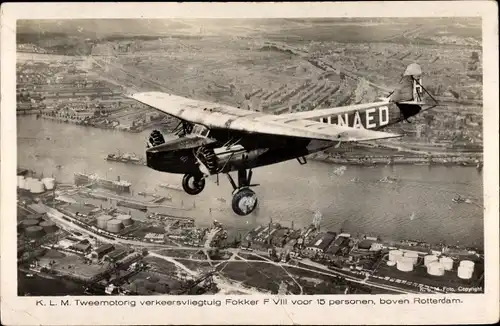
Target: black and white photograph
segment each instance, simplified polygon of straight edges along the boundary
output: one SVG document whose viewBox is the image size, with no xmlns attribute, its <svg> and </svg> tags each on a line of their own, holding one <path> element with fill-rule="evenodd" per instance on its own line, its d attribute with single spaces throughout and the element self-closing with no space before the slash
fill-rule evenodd
<svg viewBox="0 0 500 326">
<path fill-rule="evenodd" d="M 489 262 L 485 257 L 485 148 L 483 72 L 488 66 L 484 59 L 482 17 L 354 17 L 17 19 L 15 27 L 16 213 L 8 218 L 17 239 L 17 297 L 98 296 L 148 296 L 201 298 L 207 306 L 218 305 L 213 295 L 236 295 L 236 301 L 249 295 L 278 295 L 286 304 L 287 296 L 304 295 L 305 300 L 321 294 L 352 301 L 364 294 L 363 300 L 376 300 L 377 295 L 396 295 L 387 300 L 407 300 L 404 295 L 425 295 L 418 304 L 436 297 L 443 303 L 458 303 L 447 294 L 485 295 L 485 275 Z"/>
</svg>

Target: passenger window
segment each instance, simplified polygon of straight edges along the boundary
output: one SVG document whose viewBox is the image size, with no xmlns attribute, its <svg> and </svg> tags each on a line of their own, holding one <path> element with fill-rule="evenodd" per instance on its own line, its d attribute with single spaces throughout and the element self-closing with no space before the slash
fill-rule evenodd
<svg viewBox="0 0 500 326">
<path fill-rule="evenodd" d="M 207 137 L 210 131 L 207 127 L 200 125 L 196 125 L 193 127 L 192 134 L 193 135 L 204 137 Z"/>
</svg>

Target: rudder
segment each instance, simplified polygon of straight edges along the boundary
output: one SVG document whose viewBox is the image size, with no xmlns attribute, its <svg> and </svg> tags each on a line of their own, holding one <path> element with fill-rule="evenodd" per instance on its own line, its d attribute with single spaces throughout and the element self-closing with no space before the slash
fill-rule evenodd
<svg viewBox="0 0 500 326">
<path fill-rule="evenodd" d="M 420 65 L 412 62 L 406 69 L 400 81 L 400 85 L 389 97 L 390 102 L 401 102 L 412 101 L 421 102 L 423 93 L 422 80 L 422 71 Z"/>
</svg>

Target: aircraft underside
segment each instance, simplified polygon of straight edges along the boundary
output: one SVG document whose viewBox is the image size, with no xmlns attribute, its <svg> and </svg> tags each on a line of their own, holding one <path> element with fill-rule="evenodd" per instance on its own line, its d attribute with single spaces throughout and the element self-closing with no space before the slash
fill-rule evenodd
<svg viewBox="0 0 500 326">
<path fill-rule="evenodd" d="M 297 139 L 293 141 L 288 140 L 287 144 L 272 143 L 281 147 L 247 148 L 243 147 L 240 143 L 220 146 L 221 142 L 209 143 L 205 142 L 203 138 L 190 134 L 165 142 L 163 135 L 157 131 L 153 131 L 150 138 L 150 149 L 146 151 L 147 166 L 158 171 L 180 174 L 184 174 L 182 185 L 185 192 L 191 195 L 197 195 L 204 190 L 207 176 L 217 175 L 217 181 L 220 174 L 225 174 L 233 188 L 232 210 L 241 217 L 250 214 L 256 209 L 258 201 L 255 193 L 251 188 L 258 185 L 252 183 L 253 169 L 259 167 L 273 164 L 293 159 L 297 159 L 301 165 L 306 163 L 305 155 L 325 149 L 336 144 L 331 142 Z M 229 173 L 237 172 L 235 178 Z"/>
</svg>

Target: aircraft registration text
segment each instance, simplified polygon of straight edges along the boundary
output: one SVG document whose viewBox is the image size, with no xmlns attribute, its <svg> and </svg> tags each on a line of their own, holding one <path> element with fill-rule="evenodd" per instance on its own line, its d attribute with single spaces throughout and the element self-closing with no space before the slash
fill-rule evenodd
<svg viewBox="0 0 500 326">
<path fill-rule="evenodd" d="M 328 117 L 321 118 L 320 121 L 324 123 L 333 124 L 340 126 L 346 126 L 360 129 L 358 128 L 372 129 L 381 127 L 389 124 L 389 108 L 386 106 L 375 108 L 370 108 L 363 111 L 355 111 L 353 112 L 340 114 Z"/>
</svg>

